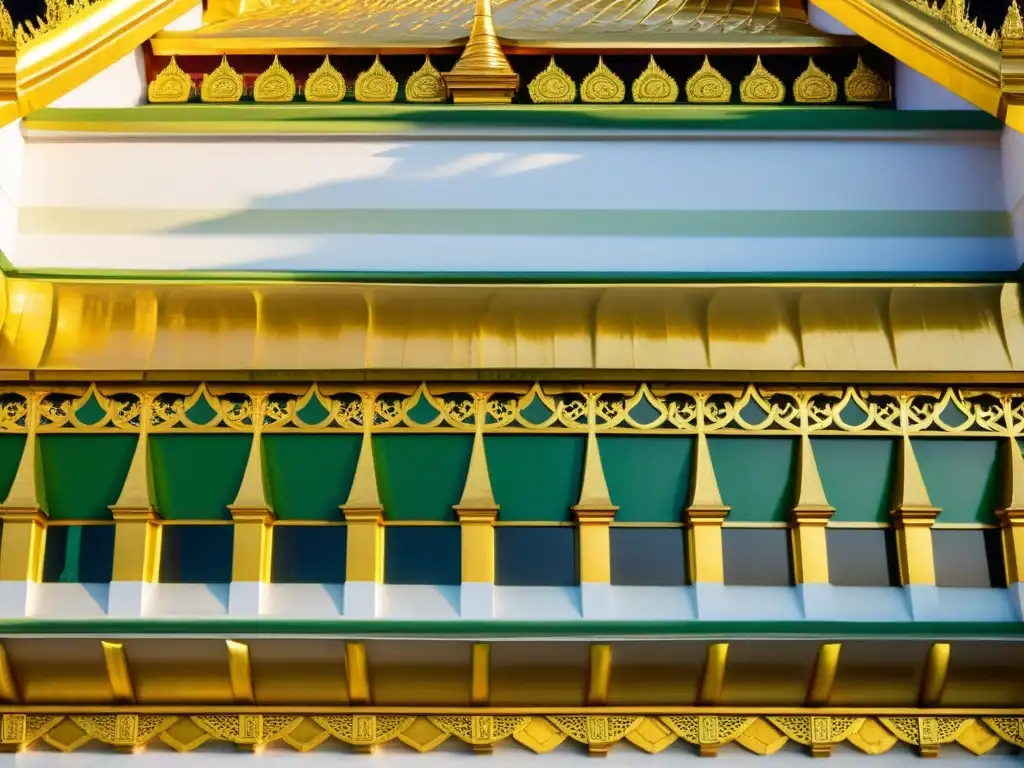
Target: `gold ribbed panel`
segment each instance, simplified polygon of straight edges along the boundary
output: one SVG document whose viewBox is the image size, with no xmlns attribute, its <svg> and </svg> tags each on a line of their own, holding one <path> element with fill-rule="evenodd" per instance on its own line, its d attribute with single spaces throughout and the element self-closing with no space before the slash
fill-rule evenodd
<svg viewBox="0 0 1024 768">
<path fill-rule="evenodd" d="M 273 284 L 144 284 L 8 279 L 0 340 L 0 371 L 11 377 L 32 369 L 64 374 L 75 371 L 166 372 L 433 370 L 471 371 L 484 369 L 657 371 L 892 372 L 1010 372 L 1024 369 L 1024 326 L 1018 285 L 827 285 L 565 286 Z"/>
</svg>

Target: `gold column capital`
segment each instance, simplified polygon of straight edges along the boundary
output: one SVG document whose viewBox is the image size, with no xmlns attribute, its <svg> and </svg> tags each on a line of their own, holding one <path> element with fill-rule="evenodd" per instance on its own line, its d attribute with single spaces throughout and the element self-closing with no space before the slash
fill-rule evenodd
<svg viewBox="0 0 1024 768">
<path fill-rule="evenodd" d="M 577 521 L 582 526 L 609 526 L 614 520 L 619 507 L 614 505 L 602 506 L 588 506 L 584 507 L 577 505 L 571 508 Z"/>
</svg>

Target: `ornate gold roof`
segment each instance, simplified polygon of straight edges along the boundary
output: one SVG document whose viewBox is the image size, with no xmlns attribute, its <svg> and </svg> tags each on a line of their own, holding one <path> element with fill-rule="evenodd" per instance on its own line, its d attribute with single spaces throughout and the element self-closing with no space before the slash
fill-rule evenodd
<svg viewBox="0 0 1024 768">
<path fill-rule="evenodd" d="M 810 27 L 802 4 L 791 0 L 740 0 L 733 2 L 698 0 L 494 0 L 493 9 L 494 25 L 506 49 L 520 47 L 652 50 L 679 47 L 820 47 L 843 42 Z M 156 53 L 246 52 L 336 48 L 413 49 L 452 47 L 462 44 L 467 36 L 475 7 L 466 0 L 269 0 L 271 4 L 233 16 L 226 0 L 215 2 L 207 18 L 233 17 L 207 24 L 196 31 L 160 34 L 154 41 Z"/>
</svg>

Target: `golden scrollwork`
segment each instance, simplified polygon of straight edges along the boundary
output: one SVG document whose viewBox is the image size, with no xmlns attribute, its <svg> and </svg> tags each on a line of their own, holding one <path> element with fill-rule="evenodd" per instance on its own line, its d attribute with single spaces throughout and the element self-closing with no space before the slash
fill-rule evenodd
<svg viewBox="0 0 1024 768">
<path fill-rule="evenodd" d="M 679 91 L 678 85 L 674 79 L 657 64 L 653 56 L 651 56 L 647 67 L 633 82 L 631 88 L 633 101 L 637 103 L 673 103 L 678 99 Z"/>
<path fill-rule="evenodd" d="M 688 78 L 685 87 L 687 101 L 694 103 L 726 103 L 731 99 L 732 86 L 729 82 L 718 70 L 711 66 L 709 59 L 706 55 L 699 70 Z"/>
<path fill-rule="evenodd" d="M 832 103 L 836 101 L 838 94 L 838 88 L 836 83 L 830 75 L 822 70 L 814 63 L 813 58 L 810 58 L 807 67 L 802 74 L 797 77 L 793 87 L 794 98 L 797 103 L 815 104 Z"/>
<path fill-rule="evenodd" d="M 1002 26 L 1000 32 L 1002 40 L 1017 40 L 1024 39 L 1024 19 L 1022 19 L 1021 12 L 1017 0 L 1013 0 L 1010 4 Z"/>
<path fill-rule="evenodd" d="M 430 721 L 440 729 L 466 743 L 475 746 L 489 746 L 513 736 L 526 727 L 530 718 L 525 716 L 459 715 L 429 717 Z"/>
<path fill-rule="evenodd" d="M 751 103 L 774 104 L 781 103 L 785 97 L 785 87 L 781 80 L 769 72 L 762 63 L 760 56 L 758 56 L 753 69 L 740 83 L 740 94 L 742 103 Z"/>
<path fill-rule="evenodd" d="M 177 63 L 176 59 L 173 55 L 167 65 L 147 87 L 148 99 L 150 103 L 185 103 L 194 95 L 195 91 L 194 81 Z"/>
<path fill-rule="evenodd" d="M 931 756 L 936 755 L 940 746 L 954 742 L 961 733 L 973 723 L 973 719 L 965 717 L 942 717 L 922 716 L 920 717 L 880 717 L 879 721 L 901 741 L 918 747 L 922 755 Z"/>
<path fill-rule="evenodd" d="M 381 103 L 392 102 L 396 99 L 398 92 L 398 83 L 394 76 L 383 66 L 378 55 L 371 66 L 366 70 L 359 74 L 356 80 L 354 92 L 356 100 L 362 102 L 372 102 Z"/>
<path fill-rule="evenodd" d="M 284 103 L 291 102 L 294 98 L 297 90 L 294 76 L 280 63 L 279 58 L 275 56 L 270 66 L 256 78 L 253 88 L 253 97 L 256 102 Z"/>
<path fill-rule="evenodd" d="M 308 76 L 304 85 L 303 92 L 306 101 L 316 103 L 331 103 L 338 102 L 344 99 L 346 92 L 346 85 L 344 77 L 330 62 L 329 56 L 325 56 L 324 60 L 319 67 Z"/>
<path fill-rule="evenodd" d="M 416 718 L 397 715 L 327 715 L 314 717 L 313 720 L 335 738 L 345 743 L 357 746 L 373 747 L 396 738 L 411 726 Z"/>
<path fill-rule="evenodd" d="M 570 103 L 575 101 L 577 91 L 576 84 L 569 75 L 556 64 L 554 56 L 552 56 L 547 67 L 534 78 L 528 85 L 528 92 L 533 103 Z"/>
<path fill-rule="evenodd" d="M 15 30 L 11 15 L 2 0 L 0 0 L 0 41 L 5 42 L 13 42 L 15 38 Z"/>
<path fill-rule="evenodd" d="M 968 15 L 966 0 L 946 0 L 941 4 L 936 0 L 909 0 L 911 5 L 926 14 L 943 22 L 960 34 L 992 50 L 999 50 L 1001 46 L 1000 34 L 998 30 L 989 30 L 984 22 L 979 23 Z"/>
<path fill-rule="evenodd" d="M 786 717 L 775 716 L 766 718 L 789 738 L 800 744 L 810 747 L 813 755 L 820 756 L 827 756 L 835 745 L 847 740 L 851 733 L 857 731 L 862 727 L 864 718 L 823 716 L 792 716 Z"/>
<path fill-rule="evenodd" d="M 858 56 L 856 69 L 844 79 L 844 89 L 845 97 L 848 102 L 887 102 L 892 100 L 892 91 L 890 83 L 882 76 L 864 64 L 862 57 Z"/>
<path fill-rule="evenodd" d="M 227 56 L 223 56 L 221 62 L 215 70 L 211 73 L 204 75 L 200 91 L 202 101 L 209 103 L 232 103 L 240 101 L 244 93 L 244 82 L 242 76 L 230 66 Z"/>
<path fill-rule="evenodd" d="M 588 399 L 593 399 L 597 431 L 678 430 L 687 433 L 841 434 L 871 436 L 895 436 L 920 434 L 1015 436 L 1024 435 L 1024 392 L 1017 390 L 914 389 L 878 391 L 838 386 L 832 389 L 786 389 L 726 386 L 683 387 L 638 385 L 632 393 L 515 385 L 494 386 L 484 393 L 440 384 L 390 387 L 388 392 L 343 385 L 296 387 L 213 387 L 203 385 L 127 389 L 111 385 L 51 389 L 26 387 L 0 391 L 0 432 L 48 432 L 121 430 L 139 432 L 145 415 L 148 432 L 177 430 L 253 432 L 258 425 L 262 432 L 363 430 L 365 418 L 371 418 L 370 430 L 473 431 L 476 427 L 476 398 L 479 394 L 486 419 L 483 431 L 511 430 L 556 432 L 588 430 Z M 373 412 L 364 413 L 364 401 Z"/>
<path fill-rule="evenodd" d="M 581 84 L 580 90 L 582 101 L 588 103 L 619 103 L 624 100 L 626 91 L 623 81 L 603 63 L 603 58 L 599 57 L 598 64 L 594 71 L 585 77 Z"/>
<path fill-rule="evenodd" d="M 405 99 L 410 102 L 431 103 L 444 102 L 447 98 L 447 90 L 440 72 L 433 65 L 428 54 L 423 65 L 407 79 L 405 87 Z"/>
</svg>

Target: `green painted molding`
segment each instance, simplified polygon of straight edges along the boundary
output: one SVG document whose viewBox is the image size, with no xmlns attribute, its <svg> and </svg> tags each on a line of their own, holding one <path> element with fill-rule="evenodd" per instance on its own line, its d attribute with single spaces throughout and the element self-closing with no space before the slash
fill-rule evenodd
<svg viewBox="0 0 1024 768">
<path fill-rule="evenodd" d="M 53 635 L 109 638 L 123 635 L 233 637 L 268 635 L 310 635 L 351 638 L 392 637 L 415 639 L 443 638 L 460 639 L 518 638 L 540 640 L 548 638 L 683 638 L 829 638 L 835 640 L 858 638 L 885 640 L 908 638 L 969 639 L 1014 639 L 1024 637 L 1024 622 L 890 622 L 764 621 L 596 621 L 590 620 L 520 621 L 483 620 L 419 621 L 342 619 L 328 620 L 252 619 L 141 619 L 16 619 L 0 620 L 0 637 Z"/>
<path fill-rule="evenodd" d="M 151 105 L 127 108 L 46 108 L 29 115 L 23 122 L 30 131 L 67 131 L 162 134 L 205 133 L 216 134 L 265 133 L 330 134 L 422 133 L 440 129 L 511 130 L 671 131 L 675 132 L 816 131 L 892 132 L 925 131 L 1000 131 L 1001 121 L 980 111 L 904 111 L 863 107 L 843 107 L 647 105 L 512 105 L 499 108 L 443 105 L 361 104 L 310 105 L 302 103 L 270 106 L 243 104 L 231 105 Z"/>
</svg>

